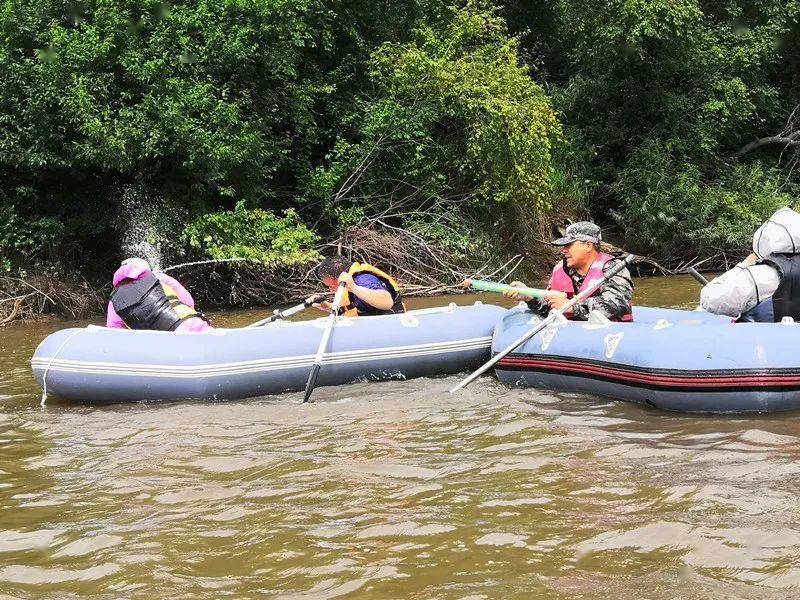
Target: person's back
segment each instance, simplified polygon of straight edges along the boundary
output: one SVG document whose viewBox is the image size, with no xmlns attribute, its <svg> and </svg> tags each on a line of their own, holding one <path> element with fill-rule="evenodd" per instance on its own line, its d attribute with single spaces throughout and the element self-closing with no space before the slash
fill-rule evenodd
<svg viewBox="0 0 800 600">
<path fill-rule="evenodd" d="M 787 207 L 775 212 L 753 235 L 753 253 L 733 268 L 707 284 L 701 292 L 701 308 L 709 312 L 733 317 L 740 322 L 776 322 L 787 316 L 800 321 L 800 214 Z"/>
<path fill-rule="evenodd" d="M 107 309 L 106 327 L 111 328 L 171 331 L 203 333 L 212 329 L 211 325 L 194 307 L 194 301 L 191 295 L 178 281 L 166 274 L 152 271 L 148 263 L 142 259 L 132 258 L 124 261 L 114 274 L 112 281 L 114 288 Z"/>
</svg>

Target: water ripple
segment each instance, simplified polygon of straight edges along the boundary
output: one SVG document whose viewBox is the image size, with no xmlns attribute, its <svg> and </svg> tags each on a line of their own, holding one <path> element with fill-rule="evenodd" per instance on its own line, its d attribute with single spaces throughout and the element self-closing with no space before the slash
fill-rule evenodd
<svg viewBox="0 0 800 600">
<path fill-rule="evenodd" d="M 0 597 L 143 597 L 154 593 L 168 597 L 403 598 L 593 597 L 600 593 L 626 599 L 792 597 L 800 584 L 800 531 L 796 513 L 800 421 L 793 415 L 728 419 L 674 415 L 586 396 L 507 388 L 488 377 L 458 396 L 446 393 L 457 377 L 320 389 L 317 403 L 300 407 L 298 394 L 242 402 L 92 407 L 53 405 L 40 410 L 29 391 L 24 404 L 5 391 L 0 403 Z"/>
</svg>

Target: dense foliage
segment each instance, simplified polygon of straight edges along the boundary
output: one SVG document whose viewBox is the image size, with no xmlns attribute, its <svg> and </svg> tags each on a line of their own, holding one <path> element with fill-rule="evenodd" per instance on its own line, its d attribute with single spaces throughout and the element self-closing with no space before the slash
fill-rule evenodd
<svg viewBox="0 0 800 600">
<path fill-rule="evenodd" d="M 270 211 L 260 209 L 248 210 L 241 201 L 233 211 L 224 211 L 206 214 L 198 218 L 185 229 L 183 237 L 190 247 L 200 250 L 202 254 L 215 259 L 238 257 L 258 261 L 269 266 L 303 264 L 320 258 L 320 254 L 314 249 L 314 245 L 318 240 L 318 236 L 299 221 L 297 213 L 292 209 L 287 209 L 282 217 L 278 217 Z"/>
<path fill-rule="evenodd" d="M 543 234 L 532 227 L 543 217 L 557 223 L 583 212 L 613 227 L 629 248 L 676 260 L 744 250 L 752 229 L 776 207 L 794 202 L 798 191 L 797 151 L 800 139 L 800 0 L 542 0 L 520 3 L 497 0 L 100 0 L 3 0 L 0 15 L 0 270 L 40 262 L 71 260 L 78 269 L 94 264 L 99 278 L 127 249 L 131 211 L 172 214 L 164 248 L 174 254 L 260 257 L 275 265 L 314 259 L 316 243 L 358 223 L 402 228 L 459 257 L 482 252 L 510 253 Z M 158 202 L 130 205 L 141 189 Z"/>
<path fill-rule="evenodd" d="M 528 30 L 527 48 L 554 86 L 553 96 L 567 130 L 573 154 L 580 157 L 589 188 L 587 206 L 596 216 L 612 211 L 624 235 L 641 250 L 667 255 L 692 255 L 743 249 L 755 226 L 779 206 L 791 203 L 796 194 L 795 149 L 781 142 L 738 154 L 749 142 L 785 131 L 798 131 L 791 112 L 800 104 L 798 81 L 800 61 L 800 2 L 765 0 L 669 0 L 545 0 L 506 12 L 515 27 Z"/>
</svg>

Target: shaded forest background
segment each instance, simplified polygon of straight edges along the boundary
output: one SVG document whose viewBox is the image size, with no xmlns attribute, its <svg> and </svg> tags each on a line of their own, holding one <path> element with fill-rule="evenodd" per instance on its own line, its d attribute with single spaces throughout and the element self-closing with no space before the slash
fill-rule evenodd
<svg viewBox="0 0 800 600">
<path fill-rule="evenodd" d="M 706 266 L 720 267 L 746 253 L 753 229 L 777 207 L 795 204 L 800 184 L 800 2 L 793 0 L 533 0 L 529 2 L 426 0 L 99 0 L 87 2 L 5 0 L 0 9 L 0 267 L 8 299 L 28 293 L 41 307 L 63 305 L 75 315 L 82 295 L 101 299 L 111 271 L 124 255 L 144 255 L 163 266 L 210 258 L 249 258 L 253 268 L 176 273 L 209 301 L 241 303 L 279 299 L 301 291 L 318 256 L 341 250 L 389 267 L 415 291 L 438 291 L 469 269 L 502 277 L 515 267 L 532 272 L 551 260 L 541 242 L 570 220 L 589 217 L 602 224 L 616 244 L 674 267 L 707 259 Z"/>
</svg>

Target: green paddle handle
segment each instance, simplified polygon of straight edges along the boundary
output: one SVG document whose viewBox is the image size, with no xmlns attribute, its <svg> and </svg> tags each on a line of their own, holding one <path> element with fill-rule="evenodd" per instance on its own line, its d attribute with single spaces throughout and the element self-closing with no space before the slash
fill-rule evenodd
<svg viewBox="0 0 800 600">
<path fill-rule="evenodd" d="M 527 287 L 519 287 L 482 280 L 467 280 L 470 287 L 477 290 L 501 293 L 508 291 L 513 291 L 522 296 L 539 298 L 544 296 L 546 290 L 538 289 Z"/>
</svg>

